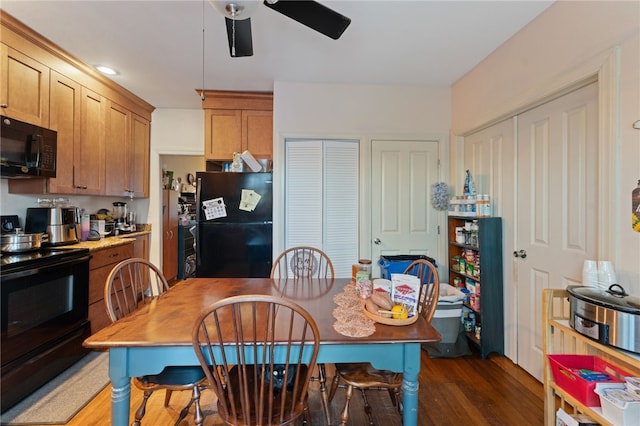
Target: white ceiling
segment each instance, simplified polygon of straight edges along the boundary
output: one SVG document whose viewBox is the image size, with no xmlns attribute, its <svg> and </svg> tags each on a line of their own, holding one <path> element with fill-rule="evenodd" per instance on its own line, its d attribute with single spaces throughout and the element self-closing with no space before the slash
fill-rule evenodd
<svg viewBox="0 0 640 426">
<path fill-rule="evenodd" d="M 200 100 L 194 89 L 203 87 L 203 37 L 205 54 L 204 87 L 208 89 L 231 90 L 272 91 L 274 81 L 346 84 L 403 85 L 448 87 L 549 6 L 553 0 L 519 1 L 366 1 L 362 0 L 336 1 L 320 0 L 323 4 L 351 18 L 351 24 L 339 40 L 333 40 L 261 5 L 251 17 L 254 53 L 252 57 L 230 58 L 224 19 L 204 0 L 163 1 L 62 1 L 0 0 L 3 9 L 89 65 L 106 64 L 117 68 L 121 74 L 113 79 L 157 108 L 200 108 Z"/>
</svg>

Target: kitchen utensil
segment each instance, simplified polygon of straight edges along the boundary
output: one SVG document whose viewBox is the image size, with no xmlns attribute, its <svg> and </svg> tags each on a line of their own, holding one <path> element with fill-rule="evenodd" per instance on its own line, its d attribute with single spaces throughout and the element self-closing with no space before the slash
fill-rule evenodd
<svg viewBox="0 0 640 426">
<path fill-rule="evenodd" d="M 22 229 L 17 228 L 15 234 L 3 234 L 0 236 L 1 240 L 1 251 L 7 253 L 19 253 L 39 249 L 42 243 L 48 241 L 48 235 L 41 233 L 27 234 L 23 233 Z"/>
</svg>

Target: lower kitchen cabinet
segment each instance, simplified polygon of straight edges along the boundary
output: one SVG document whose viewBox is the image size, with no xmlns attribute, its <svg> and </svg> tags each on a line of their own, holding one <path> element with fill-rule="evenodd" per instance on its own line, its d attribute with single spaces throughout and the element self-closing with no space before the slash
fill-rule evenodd
<svg viewBox="0 0 640 426">
<path fill-rule="evenodd" d="M 91 323 L 91 332 L 94 333 L 111 323 L 106 311 L 104 300 L 104 289 L 107 277 L 115 265 L 123 260 L 133 257 L 136 247 L 136 243 L 132 243 L 123 245 L 101 249 L 92 252 L 92 257 L 90 263 L 89 288 L 89 319 Z M 145 238 L 149 235 L 143 235 Z"/>
<path fill-rule="evenodd" d="M 141 258 L 149 261 L 149 247 L 150 241 L 149 234 L 144 234 L 133 237 L 135 240 L 133 250 L 134 252 L 133 257 L 137 258 Z"/>
</svg>

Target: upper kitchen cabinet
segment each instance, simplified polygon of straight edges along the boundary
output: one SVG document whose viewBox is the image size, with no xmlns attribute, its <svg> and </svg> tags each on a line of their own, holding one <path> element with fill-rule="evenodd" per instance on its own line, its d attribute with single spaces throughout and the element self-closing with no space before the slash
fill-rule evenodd
<svg viewBox="0 0 640 426">
<path fill-rule="evenodd" d="M 90 195 L 104 195 L 106 190 L 105 177 L 105 128 L 106 106 L 107 100 L 102 96 L 83 87 L 82 91 L 81 114 L 81 142 L 74 154 L 74 173 L 76 177 L 76 193 Z"/>
<path fill-rule="evenodd" d="M 45 127 L 49 127 L 49 87 L 50 69 L 44 65 L 24 54 L 2 43 L 0 46 L 2 62 L 0 68 L 1 75 L 0 80 L 0 106 L 2 115 Z"/>
<path fill-rule="evenodd" d="M 272 159 L 273 133 L 273 93 L 253 92 L 204 91 L 205 98 L 202 103 L 205 114 L 205 160 L 232 160 L 234 152 L 241 152 L 248 150 L 254 157 Z"/>
<path fill-rule="evenodd" d="M 74 81 L 54 71 L 51 74 L 51 88 L 50 95 L 52 108 L 50 114 L 50 129 L 57 131 L 57 165 L 71 165 L 67 167 L 57 167 L 56 178 L 48 179 L 48 186 L 44 192 L 59 193 L 75 193 L 77 184 L 74 179 L 75 163 L 74 158 L 75 148 L 80 145 L 81 118 L 82 86 Z"/>
<path fill-rule="evenodd" d="M 108 102 L 106 128 L 109 151 L 115 154 L 106 156 L 106 168 L 107 172 L 106 189 L 106 195 L 134 197 L 149 197 L 149 155 L 150 121 L 113 102 Z"/>
<path fill-rule="evenodd" d="M 50 128 L 58 132 L 57 163 L 56 178 L 8 180 L 9 193 L 101 195 L 148 197 L 149 183 L 150 121 L 154 107 L 74 57 L 0 9 L 2 59 L 0 81 L 1 103 L 6 106 L 1 113 L 20 120 Z"/>
</svg>

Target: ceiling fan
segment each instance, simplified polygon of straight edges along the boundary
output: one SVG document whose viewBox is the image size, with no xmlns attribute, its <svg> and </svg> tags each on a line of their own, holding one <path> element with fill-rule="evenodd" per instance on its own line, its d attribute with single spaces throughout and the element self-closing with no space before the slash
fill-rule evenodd
<svg viewBox="0 0 640 426">
<path fill-rule="evenodd" d="M 315 1 L 307 0 L 266 0 L 262 3 L 269 8 L 329 37 L 337 40 L 350 24 L 351 19 Z M 225 17 L 230 53 L 231 57 L 253 56 L 250 15 L 261 3 L 255 0 L 209 0 L 213 7 Z"/>
</svg>

